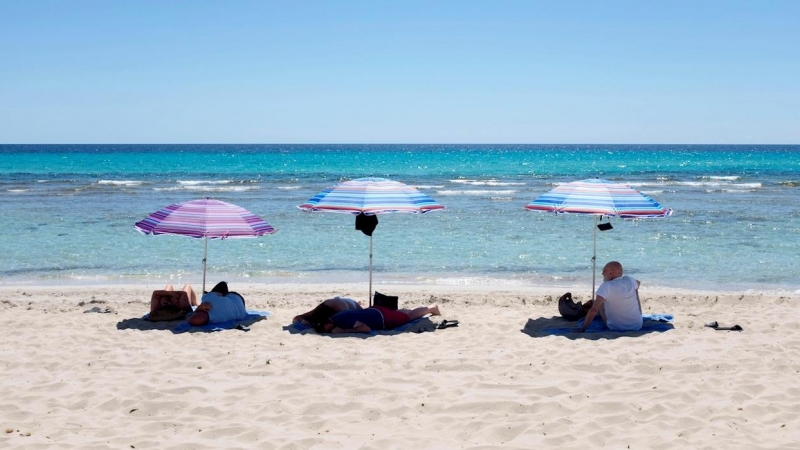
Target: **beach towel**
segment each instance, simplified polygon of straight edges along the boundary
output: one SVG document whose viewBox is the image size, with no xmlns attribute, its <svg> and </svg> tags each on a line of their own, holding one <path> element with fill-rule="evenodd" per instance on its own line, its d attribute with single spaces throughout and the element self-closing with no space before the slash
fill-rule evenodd
<svg viewBox="0 0 800 450">
<path fill-rule="evenodd" d="M 186 320 L 180 323 L 172 329 L 173 333 L 177 334 L 189 331 L 196 332 L 214 332 L 228 329 L 241 328 L 247 331 L 247 327 L 258 321 L 262 320 L 271 315 L 270 311 L 247 310 L 248 315 L 244 319 L 215 323 L 209 323 L 199 326 L 192 326 Z"/>
<path fill-rule="evenodd" d="M 619 335 L 624 335 L 629 334 L 634 335 L 653 332 L 663 332 L 674 328 L 672 321 L 675 317 L 670 314 L 649 314 L 643 316 L 643 324 L 641 329 L 636 331 L 615 331 L 608 329 L 600 317 L 596 315 L 595 319 L 586 330 L 585 333 L 611 333 Z M 540 334 L 544 336 L 547 335 L 560 335 L 581 334 L 575 330 L 583 325 L 583 318 L 575 326 L 571 327 L 543 329 Z"/>
<path fill-rule="evenodd" d="M 437 326 L 426 317 L 414 320 L 396 328 L 387 330 L 371 330 L 370 333 L 353 333 L 358 334 L 373 336 L 376 335 L 389 335 L 407 332 L 415 332 L 420 333 L 424 331 L 434 331 Z M 287 331 L 303 333 L 310 332 L 314 332 L 313 327 L 304 325 L 300 323 L 293 323 L 283 328 Z"/>
</svg>

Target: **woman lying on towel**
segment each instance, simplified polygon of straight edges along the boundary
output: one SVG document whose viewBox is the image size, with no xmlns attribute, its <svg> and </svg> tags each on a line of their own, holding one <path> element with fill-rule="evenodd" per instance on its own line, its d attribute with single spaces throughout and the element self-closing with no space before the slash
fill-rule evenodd
<svg viewBox="0 0 800 450">
<path fill-rule="evenodd" d="M 192 315 L 188 319 L 189 325 L 198 326 L 208 323 L 219 323 L 228 321 L 245 319 L 248 314 L 245 308 L 245 303 L 243 297 L 238 293 L 229 291 L 225 281 L 219 283 L 209 292 L 203 295 L 202 300 L 200 304 Z"/>
<path fill-rule="evenodd" d="M 187 313 L 192 312 L 192 306 L 199 305 L 196 295 L 190 285 L 186 284 L 181 291 L 175 291 L 172 284 L 168 284 L 163 290 L 159 290 L 153 291 L 151 298 L 149 320 L 154 321 L 167 321 L 183 319 Z"/>
<path fill-rule="evenodd" d="M 412 310 L 404 309 L 394 310 L 380 306 L 374 306 L 364 309 L 343 311 L 335 313 L 324 322 L 313 324 L 316 332 L 335 333 L 368 333 L 374 330 L 391 330 L 423 317 L 429 314 L 436 316 L 441 315 L 438 306 L 434 304 L 427 306 L 419 307 Z"/>
<path fill-rule="evenodd" d="M 324 300 L 315 308 L 305 313 L 295 316 L 292 320 L 293 323 L 299 323 L 305 326 L 313 326 L 312 324 L 326 321 L 332 315 L 340 311 L 355 310 L 359 310 L 363 307 L 355 300 L 348 298 L 337 296 L 333 298 Z"/>
</svg>

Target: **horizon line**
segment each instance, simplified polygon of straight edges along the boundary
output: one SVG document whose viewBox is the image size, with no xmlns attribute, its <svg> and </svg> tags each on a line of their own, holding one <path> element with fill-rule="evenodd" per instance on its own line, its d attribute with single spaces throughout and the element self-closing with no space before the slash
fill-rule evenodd
<svg viewBox="0 0 800 450">
<path fill-rule="evenodd" d="M 64 142 L 60 143 L 0 143 L 0 147 L 13 145 L 22 146 L 67 145 L 103 145 L 107 146 L 120 145 L 234 145 L 267 145 L 282 146 L 291 145 L 314 146 L 335 145 L 339 146 L 350 145 L 372 146 L 385 145 L 411 145 L 430 146 L 443 145 L 447 146 L 468 145 L 529 146 L 572 146 L 591 145 L 614 146 L 641 146 L 645 145 L 658 146 L 800 146 L 800 143 L 593 143 L 589 142 L 583 143 L 521 143 L 465 142 L 429 143 L 377 142 L 367 143 L 357 142 L 339 143 L 335 142 L 325 143 L 251 143 L 219 142 L 205 143 L 201 142 L 187 143 L 170 142 L 152 143 L 121 142 L 113 143 L 74 143 Z"/>
</svg>

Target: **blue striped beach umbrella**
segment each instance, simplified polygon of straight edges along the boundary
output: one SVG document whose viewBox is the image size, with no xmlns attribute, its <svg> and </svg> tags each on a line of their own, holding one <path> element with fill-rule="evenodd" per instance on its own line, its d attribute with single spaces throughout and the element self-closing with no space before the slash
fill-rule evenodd
<svg viewBox="0 0 800 450">
<path fill-rule="evenodd" d="M 623 183 L 616 183 L 601 179 L 587 179 L 560 185 L 529 203 L 525 208 L 530 211 L 548 212 L 552 213 L 585 214 L 594 216 L 594 247 L 592 259 L 592 298 L 594 298 L 596 260 L 597 224 L 598 218 L 607 217 L 617 217 L 625 219 L 654 218 L 661 218 L 669 216 L 673 213 L 672 209 L 662 207 L 658 202 Z M 605 229 L 610 229 L 610 225 L 600 224 Z"/>
<path fill-rule="evenodd" d="M 246 209 L 230 203 L 209 198 L 204 198 L 166 206 L 135 223 L 134 228 L 143 234 L 159 235 L 163 234 L 184 236 L 204 239 L 203 278 L 203 293 L 205 291 L 208 239 L 250 238 L 272 233 L 276 231 L 270 224 Z"/>
<path fill-rule="evenodd" d="M 325 189 L 297 207 L 303 211 L 314 212 L 328 212 L 349 214 L 362 217 L 388 213 L 409 213 L 420 214 L 444 209 L 444 206 L 438 203 L 428 196 L 415 188 L 406 184 L 388 179 L 368 177 L 347 181 Z M 372 230 L 377 224 L 376 219 L 369 232 L 363 231 L 370 236 L 369 264 L 369 296 L 371 305 L 372 291 L 373 249 Z M 356 222 L 357 229 L 360 229 L 358 218 Z"/>
</svg>

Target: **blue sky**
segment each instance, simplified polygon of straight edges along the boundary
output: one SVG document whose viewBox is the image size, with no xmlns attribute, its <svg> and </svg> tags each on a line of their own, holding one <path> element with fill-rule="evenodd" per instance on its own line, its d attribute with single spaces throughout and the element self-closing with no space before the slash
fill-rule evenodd
<svg viewBox="0 0 800 450">
<path fill-rule="evenodd" d="M 645 143 L 800 144 L 800 1 L 502 1 L 79 1 L 8 0 L 0 3 L 0 143 Z"/>
</svg>

